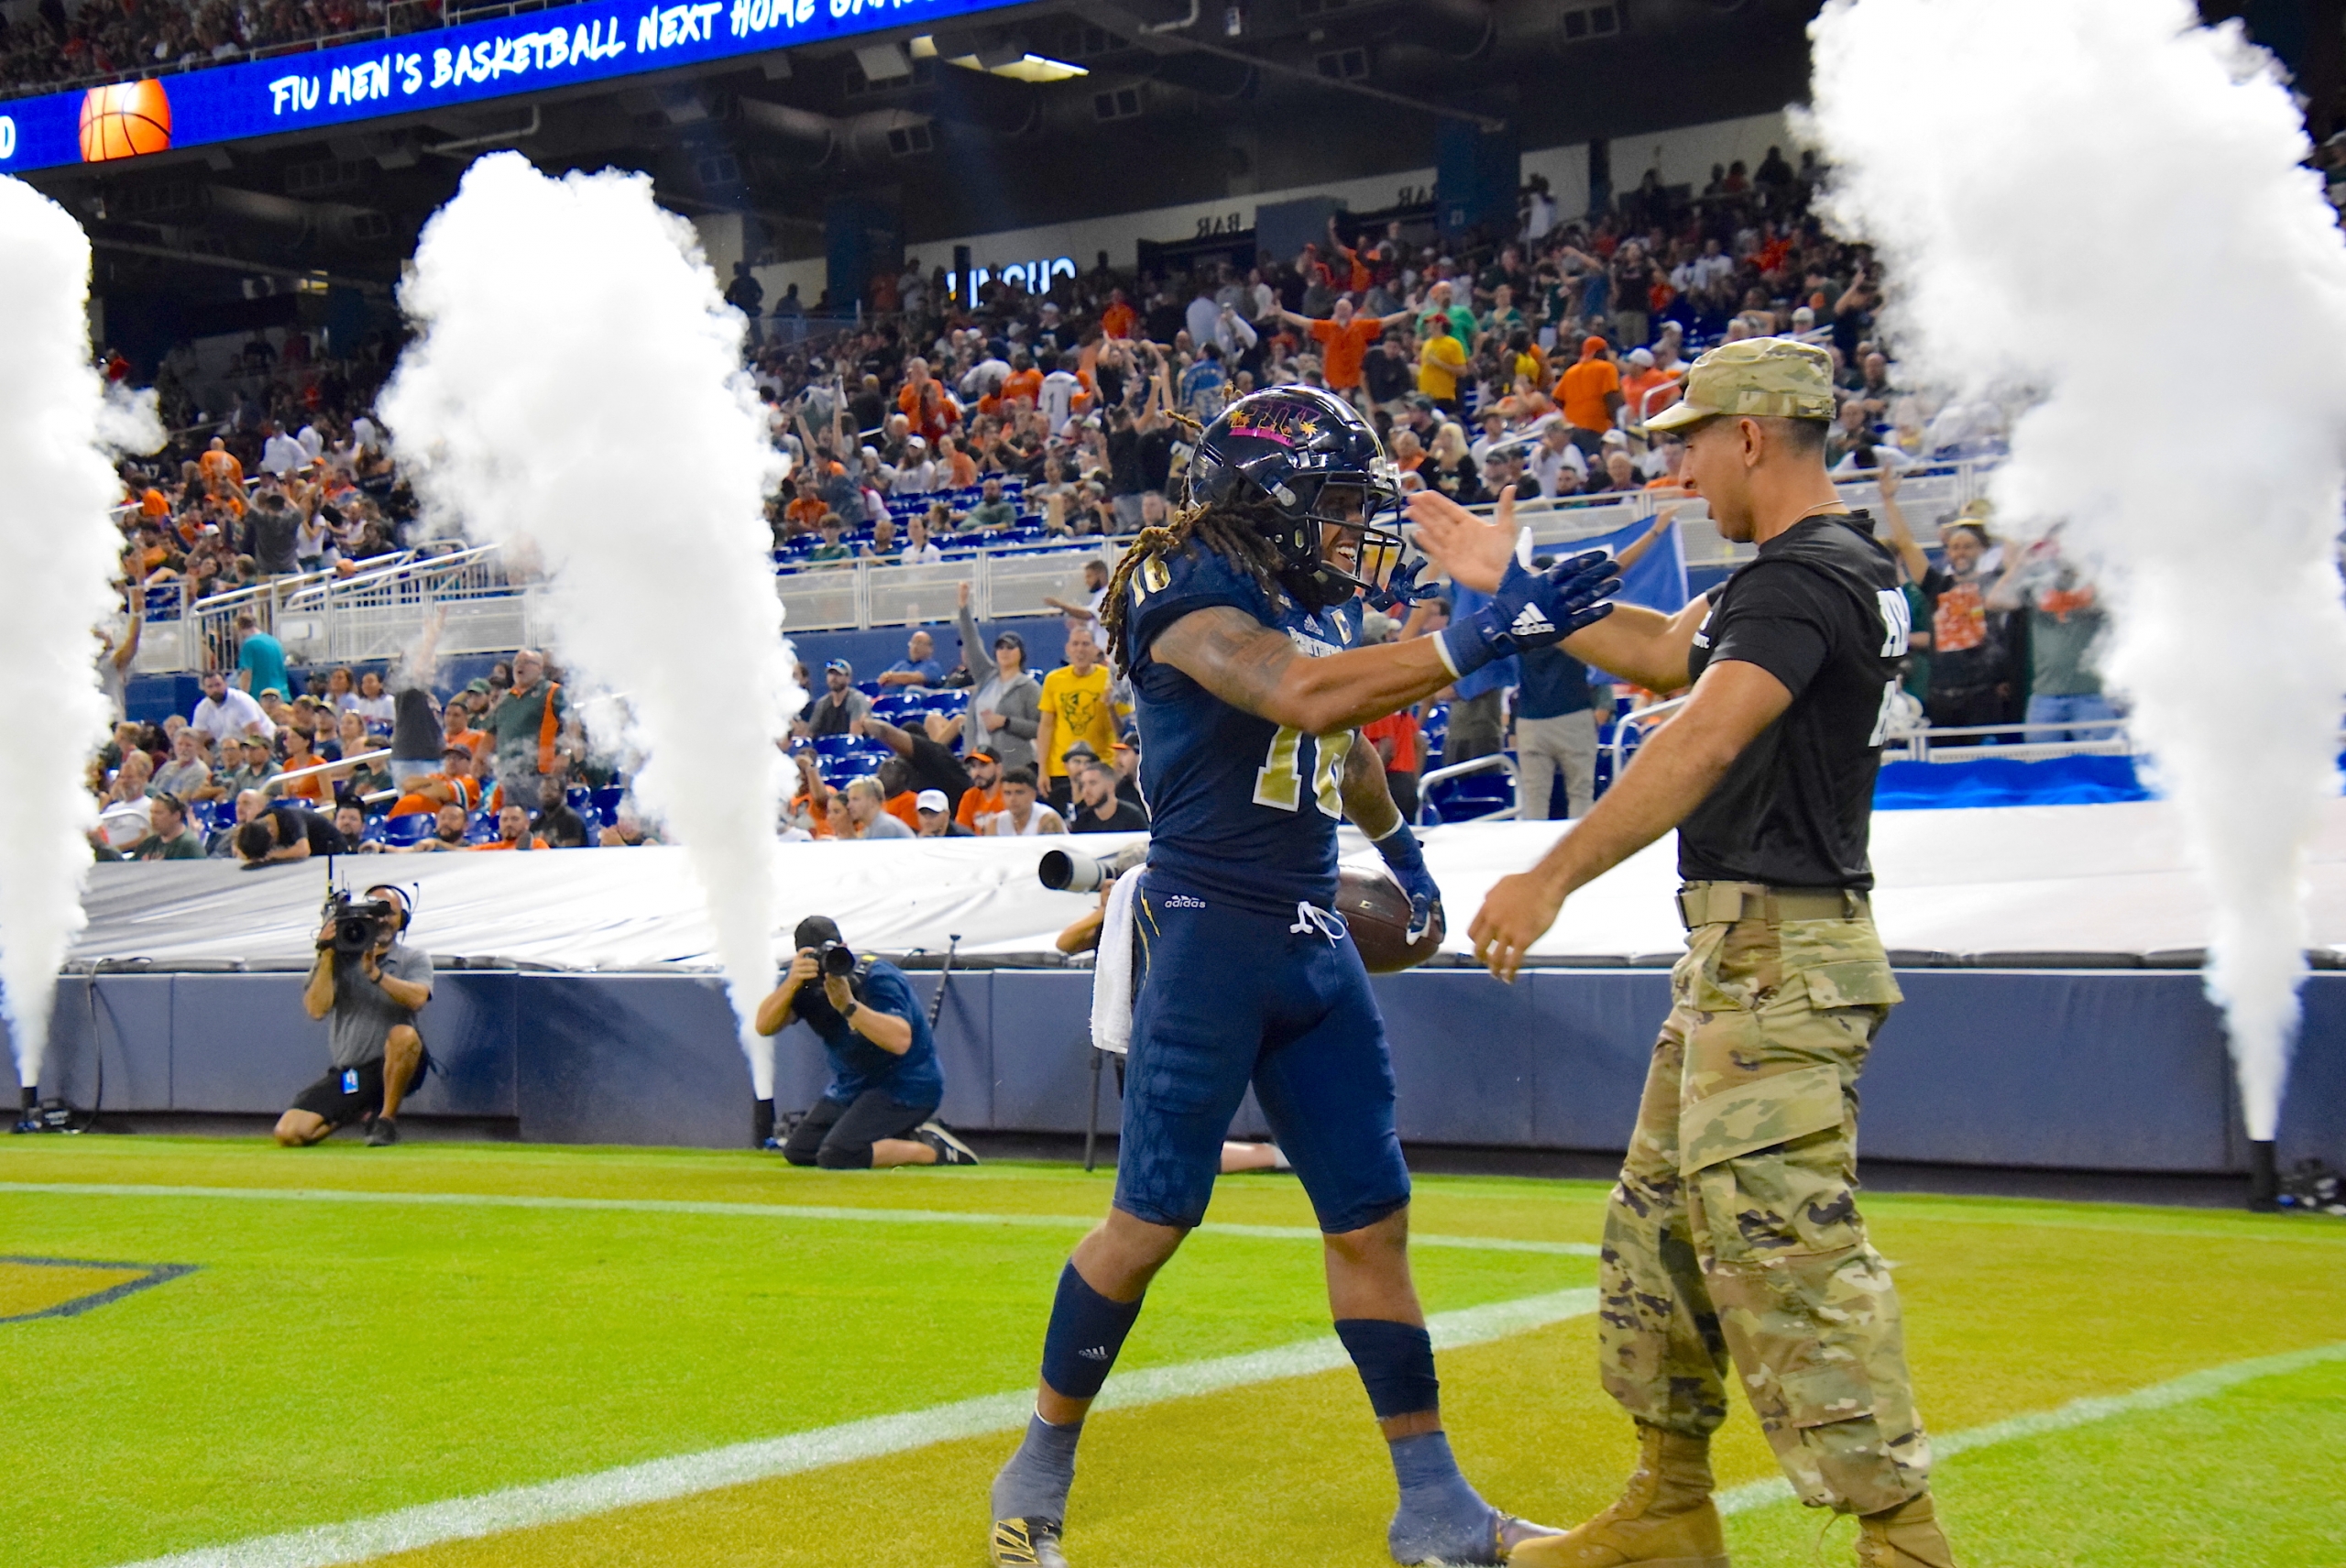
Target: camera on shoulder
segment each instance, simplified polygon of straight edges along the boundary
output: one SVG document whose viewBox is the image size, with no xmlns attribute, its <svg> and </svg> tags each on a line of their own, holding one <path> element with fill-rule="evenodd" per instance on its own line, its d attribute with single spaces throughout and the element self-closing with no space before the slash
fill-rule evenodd
<svg viewBox="0 0 2346 1568">
<path fill-rule="evenodd" d="M 337 957 L 356 958 L 365 954 L 388 938 L 396 936 L 399 927 L 399 909 L 388 899 L 356 900 L 346 892 L 338 891 L 328 896 L 325 914 L 334 927 L 330 943 L 321 942 L 320 947 L 330 946 Z"/>
</svg>

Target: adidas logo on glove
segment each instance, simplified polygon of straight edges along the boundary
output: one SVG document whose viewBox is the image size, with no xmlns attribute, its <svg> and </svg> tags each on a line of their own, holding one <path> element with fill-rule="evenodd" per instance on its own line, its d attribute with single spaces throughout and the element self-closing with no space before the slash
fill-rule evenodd
<svg viewBox="0 0 2346 1568">
<path fill-rule="evenodd" d="M 1543 615 L 1536 605 L 1526 603 L 1508 629 L 1513 636 L 1527 637 L 1553 633 L 1555 626 Z"/>
</svg>

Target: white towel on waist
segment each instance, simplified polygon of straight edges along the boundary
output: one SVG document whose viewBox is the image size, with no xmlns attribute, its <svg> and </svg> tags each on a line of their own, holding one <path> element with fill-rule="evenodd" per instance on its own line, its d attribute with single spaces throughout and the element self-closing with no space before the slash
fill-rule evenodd
<svg viewBox="0 0 2346 1568">
<path fill-rule="evenodd" d="M 1091 1039 L 1096 1048 L 1123 1055 L 1128 1051 L 1133 1024 L 1134 987 L 1134 902 L 1146 869 L 1140 867 L 1116 879 L 1112 886 L 1102 926 L 1095 960 L 1091 1015 Z"/>
</svg>

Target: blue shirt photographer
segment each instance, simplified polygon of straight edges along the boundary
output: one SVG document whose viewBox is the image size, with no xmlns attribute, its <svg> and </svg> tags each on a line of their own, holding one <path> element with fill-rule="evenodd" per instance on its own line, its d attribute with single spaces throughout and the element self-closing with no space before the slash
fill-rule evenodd
<svg viewBox="0 0 2346 1568">
<path fill-rule="evenodd" d="M 935 1107 L 942 1099 L 943 1081 L 926 1014 L 903 972 L 885 960 L 871 959 L 860 965 L 849 983 L 861 1005 L 906 1020 L 911 1029 L 911 1044 L 902 1055 L 893 1054 L 858 1034 L 832 1005 L 818 982 L 803 986 L 795 1001 L 795 1012 L 822 1040 L 834 1073 L 824 1097 L 844 1105 L 874 1088 L 884 1091 L 890 1098 L 907 1107 Z"/>
</svg>

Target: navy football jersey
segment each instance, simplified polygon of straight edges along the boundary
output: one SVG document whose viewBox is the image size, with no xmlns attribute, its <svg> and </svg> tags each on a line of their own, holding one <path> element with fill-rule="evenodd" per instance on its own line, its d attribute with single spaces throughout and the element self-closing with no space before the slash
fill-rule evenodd
<svg viewBox="0 0 2346 1568">
<path fill-rule="evenodd" d="M 1174 881 L 1239 907 L 1267 913 L 1292 911 L 1299 901 L 1331 906 L 1337 883 L 1336 828 L 1343 813 L 1339 784 L 1352 731 L 1314 736 L 1253 716 L 1211 695 L 1185 674 L 1149 657 L 1153 637 L 1194 610 L 1227 604 L 1287 634 L 1301 653 L 1321 657 L 1356 645 L 1363 614 L 1357 599 L 1313 614 L 1285 595 L 1266 596 L 1248 573 L 1195 542 L 1175 560 L 1146 559 L 1131 578 L 1126 629 L 1142 751 L 1142 784 L 1151 818 L 1150 868 Z"/>
</svg>

